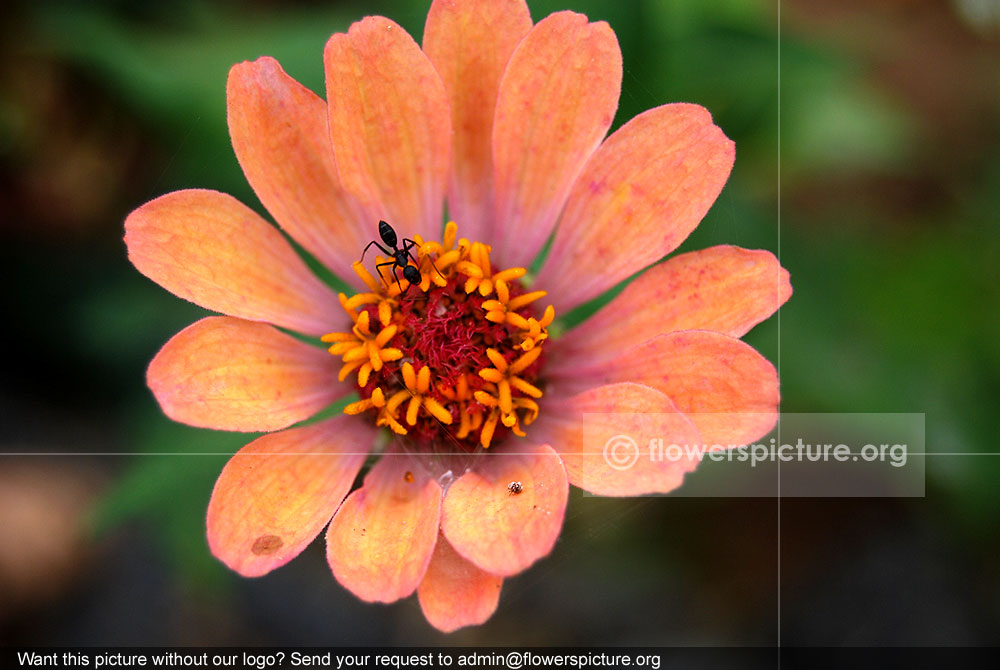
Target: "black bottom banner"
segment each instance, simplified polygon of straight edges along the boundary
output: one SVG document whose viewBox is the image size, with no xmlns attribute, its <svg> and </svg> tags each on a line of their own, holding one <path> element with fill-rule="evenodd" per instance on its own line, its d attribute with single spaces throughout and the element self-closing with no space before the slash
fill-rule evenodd
<svg viewBox="0 0 1000 670">
<path fill-rule="evenodd" d="M 721 668 L 844 667 L 875 663 L 882 668 L 904 667 L 909 669 L 961 663 L 963 668 L 1000 667 L 1000 651 L 996 648 L 868 648 L 774 647 L 720 648 L 709 647 L 645 648 L 488 648 L 436 647 L 294 648 L 214 647 L 210 648 L 102 647 L 27 648 L 7 647 L 0 650 L 0 668 L 83 668 L 94 670 L 113 668 L 198 668 L 252 670 L 307 668 L 342 670 L 362 668 L 401 670 L 412 668 L 494 668 L 506 670 L 527 670 L 531 668 L 651 668 Z"/>
</svg>

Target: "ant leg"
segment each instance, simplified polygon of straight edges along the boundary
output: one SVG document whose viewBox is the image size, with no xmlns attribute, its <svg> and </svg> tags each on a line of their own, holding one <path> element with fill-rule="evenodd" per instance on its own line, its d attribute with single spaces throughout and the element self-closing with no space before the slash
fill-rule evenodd
<svg viewBox="0 0 1000 670">
<path fill-rule="evenodd" d="M 406 255 L 406 256 L 413 260 L 415 265 L 419 266 L 417 259 L 413 256 L 410 250 L 416 246 L 417 246 L 416 242 L 410 239 L 404 237 L 402 250 Z"/>
<path fill-rule="evenodd" d="M 400 294 L 403 295 L 404 293 L 401 286 L 396 270 L 397 265 L 395 263 L 392 268 L 392 273 L 395 280 L 400 291 Z M 411 284 L 408 283 L 407 292 Z"/>
<path fill-rule="evenodd" d="M 410 249 L 416 246 L 416 242 L 408 238 L 403 238 L 404 243 L 403 250 L 419 269 L 419 261 L 411 254 Z M 443 275 L 430 258 L 428 256 L 428 259 L 439 276 L 443 277 Z"/>
<path fill-rule="evenodd" d="M 387 261 L 376 265 L 376 272 L 381 276 L 380 268 L 386 266 L 392 266 L 392 273 L 394 278 L 396 279 L 397 285 L 399 285 L 399 281 L 396 272 L 396 264 L 395 259 L 391 261 Z M 400 290 L 402 290 L 401 287 L 400 285 Z"/>
<path fill-rule="evenodd" d="M 415 266 L 419 269 L 419 263 L 418 259 L 414 257 L 410 250 L 414 247 L 417 246 L 415 241 L 404 237 L 403 242 L 403 246 L 402 250 L 410 260 L 412 260 Z"/>
<path fill-rule="evenodd" d="M 392 252 L 388 250 L 381 246 L 378 242 L 373 240 L 373 241 L 369 242 L 364 249 L 361 261 L 362 263 L 367 250 L 374 244 L 382 253 L 387 254 L 391 254 Z"/>
</svg>

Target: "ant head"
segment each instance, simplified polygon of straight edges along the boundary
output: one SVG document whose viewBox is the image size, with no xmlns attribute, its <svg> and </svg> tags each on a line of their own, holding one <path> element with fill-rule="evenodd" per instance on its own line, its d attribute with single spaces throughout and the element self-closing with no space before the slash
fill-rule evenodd
<svg viewBox="0 0 1000 670">
<path fill-rule="evenodd" d="M 409 283 L 414 285 L 419 284 L 422 280 L 421 274 L 415 266 L 411 265 L 406 265 L 403 269 L 403 276 Z"/>
</svg>

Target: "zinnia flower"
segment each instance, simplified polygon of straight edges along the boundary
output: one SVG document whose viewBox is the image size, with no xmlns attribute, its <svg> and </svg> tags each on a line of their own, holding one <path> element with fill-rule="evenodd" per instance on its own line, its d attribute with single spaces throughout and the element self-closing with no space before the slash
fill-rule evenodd
<svg viewBox="0 0 1000 670">
<path fill-rule="evenodd" d="M 744 444 L 766 434 L 777 420 L 778 382 L 773 366 L 738 338 L 773 313 L 792 292 L 785 272 L 770 253 L 723 246 L 678 256 L 648 269 L 592 318 L 556 337 L 554 318 L 602 294 L 675 249 L 696 226 L 724 186 L 734 161 L 734 146 L 699 105 L 669 104 L 640 114 L 604 140 L 618 105 L 622 71 L 621 53 L 611 27 L 572 12 L 558 12 L 533 25 L 523 0 L 434 0 L 427 19 L 423 49 L 391 19 L 370 16 L 330 39 L 325 48 L 326 102 L 290 78 L 272 58 L 234 65 L 228 80 L 228 121 L 235 154 L 258 197 L 285 234 L 356 290 L 340 296 L 313 275 L 281 232 L 229 195 L 203 189 L 170 193 L 145 204 L 127 217 L 125 238 L 130 258 L 142 273 L 181 297 L 224 315 L 201 319 L 169 340 L 149 366 L 148 383 L 165 413 L 176 421 L 211 429 L 268 433 L 244 446 L 226 465 L 215 487 L 206 517 L 210 549 L 242 576 L 261 576 L 293 559 L 326 527 L 327 556 L 336 580 L 364 601 L 392 602 L 416 592 L 429 623 L 444 631 L 483 622 L 496 610 L 503 578 L 519 573 L 551 551 L 562 527 L 570 483 L 600 495 L 624 496 L 673 490 L 696 462 L 646 461 L 622 470 L 583 447 L 583 414 L 647 416 L 643 428 L 676 443 Z M 292 428 L 351 392 L 359 395 L 340 416 Z M 552 237 L 545 264 L 531 282 L 526 270 Z M 356 490 L 350 489 L 369 455 L 379 457 Z M 384 255 L 357 262 L 372 240 Z M 397 239 L 380 238 L 378 221 L 386 221 Z M 445 198 L 451 220 L 442 231 Z M 392 242 L 406 252 L 397 264 Z"/>
</svg>

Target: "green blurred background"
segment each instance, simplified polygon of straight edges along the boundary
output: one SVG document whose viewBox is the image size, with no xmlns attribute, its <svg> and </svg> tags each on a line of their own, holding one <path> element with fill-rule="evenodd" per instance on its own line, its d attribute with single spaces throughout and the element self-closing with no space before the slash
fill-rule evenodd
<svg viewBox="0 0 1000 670">
<path fill-rule="evenodd" d="M 505 584 L 498 612 L 486 625 L 443 637 L 424 622 L 414 597 L 392 606 L 364 605 L 333 581 L 318 542 L 289 565 L 261 579 L 244 581 L 211 558 L 204 537 L 204 511 L 224 456 L 133 456 L 135 452 L 233 452 L 250 438 L 187 428 L 165 419 L 144 383 L 145 366 L 168 337 L 204 313 L 147 281 L 126 261 L 122 223 L 130 209 L 162 193 L 190 186 L 221 189 L 260 209 L 230 149 L 224 118 L 227 68 L 239 61 L 272 54 L 292 76 L 323 94 L 322 49 L 328 36 L 368 13 L 389 15 L 419 39 L 430 0 L 148 3 L 106 0 L 86 3 L 33 2 L 6 8 L 0 44 L 0 266 L 4 280 L 4 359 L 0 395 L 0 451 L 35 454 L 0 459 L 0 642 L 7 644 L 528 644 L 763 645 L 784 644 L 1000 644 L 1000 577 L 997 509 L 1000 463 L 993 431 L 1000 397 L 1000 329 L 998 285 L 1000 186 L 1000 7 L 991 0 L 784 0 L 632 0 L 536 0 L 530 3 L 534 20 L 566 7 L 610 23 L 621 42 L 626 70 L 616 127 L 644 109 L 675 100 L 703 103 L 738 147 L 734 174 L 710 214 L 681 250 L 726 243 L 778 251 L 796 292 L 781 314 L 753 330 L 747 339 L 780 367 L 785 412 L 926 412 L 927 451 L 984 455 L 929 457 L 925 499 L 783 499 L 732 499 L 656 498 L 609 500 L 572 494 L 565 529 L 551 556 Z M 98 457 L 37 455 L 49 452 L 106 453 Z"/>
</svg>

